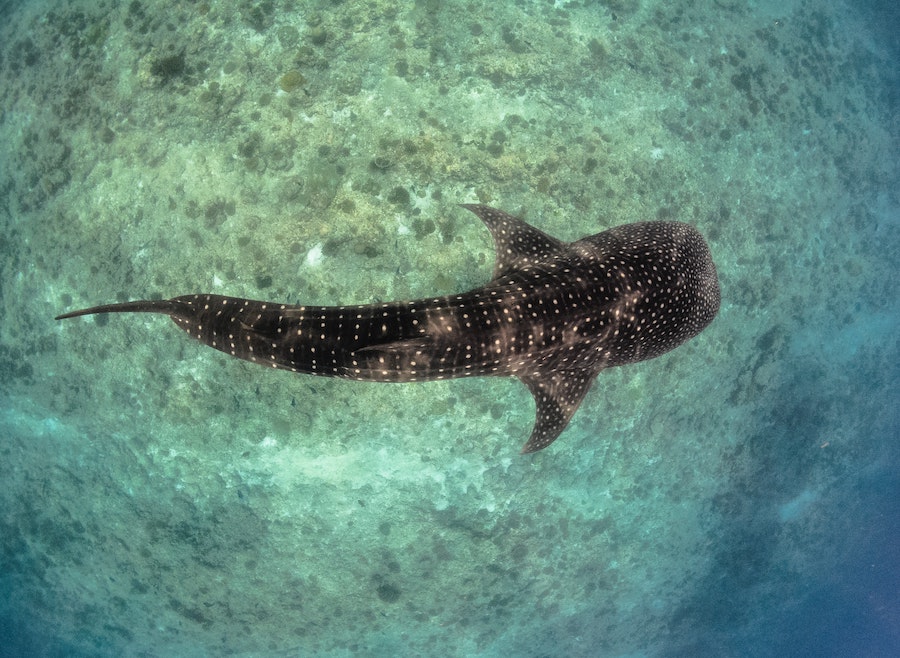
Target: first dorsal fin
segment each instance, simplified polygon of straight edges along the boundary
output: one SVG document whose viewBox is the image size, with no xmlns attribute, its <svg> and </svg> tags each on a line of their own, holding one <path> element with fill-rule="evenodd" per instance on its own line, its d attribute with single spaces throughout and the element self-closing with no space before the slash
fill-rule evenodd
<svg viewBox="0 0 900 658">
<path fill-rule="evenodd" d="M 462 206 L 477 215 L 484 223 L 492 235 L 496 257 L 493 279 L 533 262 L 547 259 L 565 248 L 565 243 L 550 236 L 531 226 L 522 220 L 503 211 L 479 204 L 463 204 Z"/>
</svg>

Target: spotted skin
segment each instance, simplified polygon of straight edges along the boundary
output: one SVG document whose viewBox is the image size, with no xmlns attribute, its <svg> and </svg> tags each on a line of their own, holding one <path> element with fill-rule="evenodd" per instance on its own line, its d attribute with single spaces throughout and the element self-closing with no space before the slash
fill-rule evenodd
<svg viewBox="0 0 900 658">
<path fill-rule="evenodd" d="M 168 314 L 188 335 L 226 354 L 273 368 L 315 375 L 384 382 L 414 382 L 474 376 L 516 376 L 529 388 L 536 402 L 536 422 L 523 453 L 541 450 L 561 435 L 600 370 L 657 357 L 696 335 L 712 321 L 719 308 L 720 295 L 715 266 L 703 237 L 689 225 L 672 222 L 647 222 L 619 226 L 571 243 L 562 242 L 502 211 L 480 205 L 464 205 L 484 222 L 492 235 L 497 256 L 493 278 L 485 286 L 460 294 L 403 302 L 353 306 L 295 306 L 208 294 L 186 295 L 167 300 L 130 302 L 95 307 L 59 315 L 57 319 L 107 312 L 148 312 Z"/>
</svg>

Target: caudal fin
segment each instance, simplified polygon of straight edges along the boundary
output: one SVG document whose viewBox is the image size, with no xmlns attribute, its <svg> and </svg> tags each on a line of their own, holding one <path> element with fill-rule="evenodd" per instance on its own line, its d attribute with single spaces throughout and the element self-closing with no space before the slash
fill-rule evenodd
<svg viewBox="0 0 900 658">
<path fill-rule="evenodd" d="M 175 300 L 142 300 L 129 302 L 103 305 L 68 312 L 54 317 L 58 320 L 101 313 L 158 313 L 170 315 L 177 315 L 184 310 L 184 304 Z"/>
</svg>

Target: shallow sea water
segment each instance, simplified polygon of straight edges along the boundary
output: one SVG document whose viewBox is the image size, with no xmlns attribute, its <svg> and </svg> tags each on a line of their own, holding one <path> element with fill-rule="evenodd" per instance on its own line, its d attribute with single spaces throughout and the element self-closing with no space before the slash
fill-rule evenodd
<svg viewBox="0 0 900 658">
<path fill-rule="evenodd" d="M 891 656 L 900 654 L 900 414 L 898 137 L 900 17 L 891 3 L 604 0 L 593 2 L 210 2 L 75 1 L 0 3 L 0 507 L 0 656 Z M 364 304 L 465 291 L 489 280 L 494 256 L 488 232 L 458 202 L 501 207 L 559 239 L 572 240 L 627 222 L 665 218 L 693 223 L 708 239 L 721 277 L 722 305 L 718 318 L 697 339 L 658 359 L 602 373 L 566 432 L 544 452 L 519 455 L 535 416 L 530 394 L 513 378 L 421 384 L 366 384 L 265 371 L 192 342 L 162 316 L 107 316 L 55 323 L 56 314 L 93 304 L 206 292 L 297 304 Z"/>
</svg>

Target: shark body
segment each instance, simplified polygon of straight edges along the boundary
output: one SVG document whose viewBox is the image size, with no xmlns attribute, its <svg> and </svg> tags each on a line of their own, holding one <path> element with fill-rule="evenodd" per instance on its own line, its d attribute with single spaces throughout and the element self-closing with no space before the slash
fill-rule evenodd
<svg viewBox="0 0 900 658">
<path fill-rule="evenodd" d="M 536 402 L 536 423 L 522 453 L 538 451 L 556 439 L 568 424 L 600 370 L 657 357 L 698 334 L 713 320 L 721 303 L 718 279 L 708 246 L 698 231 L 685 223 L 656 221 L 622 225 L 570 243 L 560 241 L 502 211 L 480 205 L 464 205 L 484 222 L 492 236 L 497 257 L 493 277 L 486 285 L 461 294 L 392 303 L 352 306 L 299 306 L 206 294 L 99 306 L 61 314 L 57 319 L 107 312 L 147 312 L 167 314 L 190 336 L 229 355 L 273 368 L 315 375 L 384 382 L 412 382 L 475 376 L 516 376 L 529 388 Z"/>
</svg>

